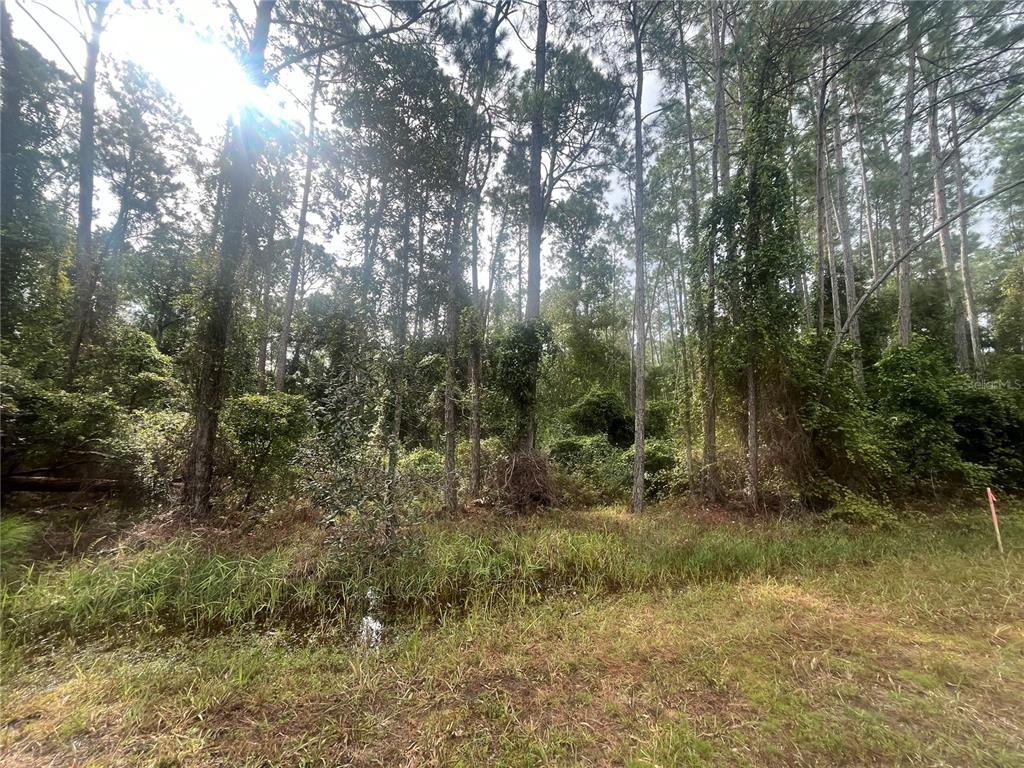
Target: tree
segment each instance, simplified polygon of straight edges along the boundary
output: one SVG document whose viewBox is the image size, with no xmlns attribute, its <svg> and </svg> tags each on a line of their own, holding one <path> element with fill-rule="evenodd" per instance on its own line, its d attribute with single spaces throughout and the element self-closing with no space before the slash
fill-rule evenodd
<svg viewBox="0 0 1024 768">
<path fill-rule="evenodd" d="M 299 274 L 302 263 L 310 195 L 312 185 L 316 129 L 316 115 L 317 99 L 320 92 L 323 57 L 322 53 L 317 56 L 312 82 L 308 114 L 304 177 L 297 229 L 292 245 L 289 279 L 282 321 L 282 327 L 275 369 L 275 389 L 279 392 L 284 392 L 288 349 Z"/>
<path fill-rule="evenodd" d="M 94 295 L 97 276 L 94 261 L 92 233 L 95 150 L 95 121 L 96 115 L 95 94 L 101 35 L 108 4 L 105 0 L 90 0 L 84 4 L 90 30 L 86 45 L 86 63 L 81 84 L 82 92 L 80 112 L 79 157 L 79 188 L 78 217 L 75 250 L 75 305 L 71 328 L 71 337 L 66 380 L 71 383 L 76 376 L 81 348 L 92 320 Z"/>
<path fill-rule="evenodd" d="M 235 278 L 243 254 L 244 216 L 254 177 L 254 159 L 259 151 L 260 134 L 255 106 L 242 108 L 237 123 L 230 132 L 226 150 L 225 184 L 226 188 L 219 256 L 207 297 L 208 311 L 199 340 L 201 358 L 195 382 L 195 409 L 183 494 L 187 514 L 200 518 L 208 516 L 210 510 L 214 463 L 214 450 L 221 407 L 225 396 L 226 378 L 225 360 L 234 300 Z M 265 83 L 264 66 L 274 0 L 260 0 L 257 15 L 245 62 L 245 67 L 250 79 L 259 84 Z"/>
<path fill-rule="evenodd" d="M 644 197 L 646 193 L 644 182 L 644 154 L 643 105 L 644 69 L 643 44 L 645 29 L 661 3 L 644 4 L 633 1 L 626 8 L 627 22 L 631 35 L 634 60 L 633 119 L 634 130 L 633 210 L 635 259 L 634 314 L 634 434 L 633 479 L 629 507 L 633 514 L 643 513 L 644 503 L 645 444 L 644 439 L 646 404 L 646 281 L 644 209 Z"/>
</svg>

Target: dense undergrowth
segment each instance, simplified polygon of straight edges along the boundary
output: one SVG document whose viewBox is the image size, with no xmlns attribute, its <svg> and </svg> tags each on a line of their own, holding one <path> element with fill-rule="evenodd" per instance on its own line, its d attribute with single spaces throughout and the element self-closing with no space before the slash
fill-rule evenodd
<svg viewBox="0 0 1024 768">
<path fill-rule="evenodd" d="M 711 525 L 669 510 L 639 520 L 610 509 L 587 512 L 558 513 L 511 521 L 493 517 L 472 521 L 430 523 L 407 534 L 407 547 L 387 557 L 360 556 L 312 531 L 254 554 L 194 534 L 107 555 L 96 554 L 23 570 L 4 585 L 2 598 L 4 650 L 27 649 L 47 637 L 85 638 L 134 632 L 182 631 L 204 633 L 249 627 L 329 627 L 343 632 L 368 609 L 367 593 L 371 588 L 381 597 L 381 617 L 391 621 L 432 619 L 479 607 L 516 607 L 541 598 L 576 593 L 591 595 L 665 588 L 750 576 L 771 576 L 872 562 L 899 554 L 991 550 L 992 537 L 983 514 L 930 517 L 911 516 L 895 528 L 875 530 L 835 523 L 784 521 L 751 525 L 740 522 Z M 1012 543 L 1024 530 L 1018 516 L 1004 520 L 1004 537 Z"/>
</svg>

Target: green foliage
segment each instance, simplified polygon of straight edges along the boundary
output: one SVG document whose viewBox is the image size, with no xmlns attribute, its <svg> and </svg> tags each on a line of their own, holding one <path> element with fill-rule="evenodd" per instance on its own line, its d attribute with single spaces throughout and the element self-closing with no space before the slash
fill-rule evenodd
<svg viewBox="0 0 1024 768">
<path fill-rule="evenodd" d="M 834 506 L 828 512 L 828 518 L 876 530 L 887 530 L 899 527 L 900 522 L 893 509 L 888 503 L 874 500 L 850 491 L 845 491 Z"/>
<path fill-rule="evenodd" d="M 398 467 L 399 497 L 403 506 L 421 513 L 433 512 L 441 508 L 443 502 L 444 472 L 444 458 L 441 452 L 421 447 L 407 452 L 399 458 Z"/>
<path fill-rule="evenodd" d="M 897 453 L 904 475 L 918 481 L 934 482 L 979 483 L 978 468 L 963 459 L 957 450 L 958 438 L 953 426 L 956 404 L 954 396 L 955 378 L 949 373 L 942 355 L 926 343 L 918 342 L 907 349 L 893 347 L 886 352 L 875 367 L 878 406 L 886 421 L 887 427 L 897 442 Z"/>
<path fill-rule="evenodd" d="M 603 435 L 595 435 L 566 437 L 555 441 L 548 447 L 552 460 L 567 472 L 577 485 L 579 493 L 592 495 L 594 501 L 611 501 L 621 499 L 628 488 L 631 480 L 631 465 L 623 460 L 623 453 Z"/>
<path fill-rule="evenodd" d="M 41 526 L 39 522 L 30 520 L 22 516 L 9 514 L 4 514 L 0 519 L 0 581 L 7 581 L 29 557 L 28 548 L 35 541 L 39 534 Z"/>
<path fill-rule="evenodd" d="M 677 407 L 674 403 L 664 400 L 649 400 L 646 405 L 645 422 L 645 437 L 662 438 L 668 438 L 671 434 L 674 413 Z"/>
<path fill-rule="evenodd" d="M 108 329 L 105 342 L 89 361 L 88 371 L 84 372 L 82 384 L 87 389 L 95 391 L 107 391 L 121 405 L 131 409 L 160 407 L 182 397 L 182 386 L 174 379 L 171 358 L 159 351 L 152 336 L 133 326 L 118 322 Z"/>
<path fill-rule="evenodd" d="M 88 394 L 49 389 L 42 384 L 31 380 L 19 370 L 7 365 L 1 365 L 0 372 L 4 385 L 2 394 L 4 475 L 23 467 L 55 467 L 63 464 L 90 463 L 116 467 L 119 440 L 128 432 L 126 428 L 127 416 L 111 396 L 104 394 Z"/>
<path fill-rule="evenodd" d="M 537 398 L 536 384 L 543 355 L 551 337 L 550 325 L 538 319 L 525 323 L 512 325 L 501 333 L 494 342 L 491 386 L 509 403 L 515 415 L 510 437 L 514 440 L 520 439 L 526 432 L 528 415 Z"/>
<path fill-rule="evenodd" d="M 1024 403 L 1008 391 L 992 386 L 982 385 L 960 376 L 949 390 L 953 410 L 952 427 L 956 435 L 956 448 L 963 461 L 985 469 L 990 475 L 991 483 L 1002 488 L 1016 490 L 1024 489 Z"/>
<path fill-rule="evenodd" d="M 155 493 L 166 495 L 170 493 L 172 483 L 183 467 L 187 453 L 186 441 L 190 416 L 186 411 L 136 411 L 132 417 L 133 435 L 132 439 L 139 455 L 139 464 L 137 472 L 145 487 Z"/>
<path fill-rule="evenodd" d="M 667 440 L 657 439 L 647 439 L 644 445 L 644 463 L 645 487 L 650 498 L 658 499 L 678 490 L 680 482 L 677 463 L 677 450 L 673 443 Z M 623 452 L 622 457 L 623 464 L 631 470 L 636 448 L 631 446 Z"/>
<path fill-rule="evenodd" d="M 255 490 L 272 491 L 279 497 L 298 473 L 292 463 L 303 440 L 310 431 L 309 405 L 303 396 L 275 393 L 267 396 L 247 395 L 230 400 L 224 411 L 223 423 L 230 438 L 230 450 L 237 461 L 233 474 L 245 489 L 245 503 L 251 501 Z"/>
<path fill-rule="evenodd" d="M 633 419 L 621 395 L 612 391 L 595 388 L 569 408 L 566 414 L 568 422 L 577 433 L 585 435 L 604 434 L 610 443 L 618 447 L 625 447 L 633 441 Z"/>
</svg>

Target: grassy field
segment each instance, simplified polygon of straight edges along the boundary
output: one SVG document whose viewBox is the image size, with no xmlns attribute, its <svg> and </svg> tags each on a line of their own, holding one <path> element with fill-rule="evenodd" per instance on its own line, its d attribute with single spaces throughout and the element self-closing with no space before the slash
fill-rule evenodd
<svg viewBox="0 0 1024 768">
<path fill-rule="evenodd" d="M 176 539 L 118 553 L 71 558 L 44 567 L 6 588 L 4 599 L 3 765 L 17 766 L 484 766 L 601 765 L 651 766 L 822 766 L 847 765 L 1024 766 L 1024 558 L 1024 511 L 1017 505 L 1004 516 L 1005 561 L 998 558 L 983 509 L 911 519 L 894 532 L 792 522 L 745 523 L 668 509 L 637 521 L 612 508 L 511 522 L 492 519 L 430 525 L 415 555 L 369 571 L 338 563 L 327 549 L 309 546 L 309 531 L 271 547 L 229 548 Z M 353 642 L 350 620 L 362 614 L 361 590 L 371 582 L 385 595 L 385 643 L 372 651 Z"/>
</svg>

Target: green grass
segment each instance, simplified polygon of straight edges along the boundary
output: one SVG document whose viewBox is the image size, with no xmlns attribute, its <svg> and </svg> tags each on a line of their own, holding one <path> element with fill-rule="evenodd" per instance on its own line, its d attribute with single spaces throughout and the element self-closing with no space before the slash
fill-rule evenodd
<svg viewBox="0 0 1024 768">
<path fill-rule="evenodd" d="M 35 541 L 39 534 L 42 525 L 23 516 L 6 514 L 0 517 L 0 578 L 6 578 L 17 571 L 19 567 L 27 560 L 29 546 Z"/>
<path fill-rule="evenodd" d="M 495 520 L 461 528 L 454 524 L 428 526 L 411 552 L 385 562 L 368 563 L 328 549 L 317 549 L 311 558 L 308 547 L 287 544 L 257 556 L 215 551 L 198 539 L 177 540 L 150 549 L 60 563 L 3 590 L 2 605 L 5 647 L 24 646 L 46 636 L 88 637 L 100 634 L 178 630 L 208 633 L 243 627 L 342 625 L 366 612 L 366 591 L 372 587 L 383 597 L 385 618 L 402 621 L 441 617 L 483 607 L 516 607 L 540 599 L 569 594 L 591 596 L 670 587 L 750 576 L 770 576 L 874 561 L 913 552 L 984 551 L 992 546 L 984 518 L 968 521 L 947 517 L 897 531 L 870 531 L 800 522 L 781 522 L 755 526 L 698 524 L 679 515 L 665 514 L 634 520 L 609 510 L 588 515 L 565 514 L 510 523 Z M 1020 528 L 1014 518 L 1007 518 L 1007 538 L 1014 541 Z"/>
<path fill-rule="evenodd" d="M 513 521 L 467 521 L 431 525 L 419 553 L 369 573 L 340 563 L 327 552 L 289 543 L 257 555 L 229 555 L 196 538 L 137 552 L 55 564 L 13 588 L 5 606 L 8 648 L 0 752 L 13 765 L 167 766 L 382 765 L 509 766 L 876 766 L 881 765 L 1024 766 L 1024 562 L 1016 545 L 1024 534 L 1017 511 L 1003 518 L 1009 557 L 1000 560 L 983 514 L 912 520 L 899 532 L 869 532 L 804 523 L 714 524 L 667 513 L 636 521 L 614 509 Z M 350 642 L 341 616 L 369 581 L 388 591 L 390 636 L 372 652 Z"/>
</svg>

